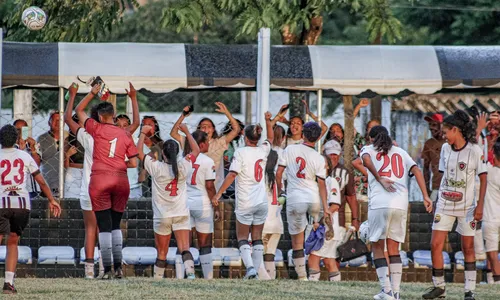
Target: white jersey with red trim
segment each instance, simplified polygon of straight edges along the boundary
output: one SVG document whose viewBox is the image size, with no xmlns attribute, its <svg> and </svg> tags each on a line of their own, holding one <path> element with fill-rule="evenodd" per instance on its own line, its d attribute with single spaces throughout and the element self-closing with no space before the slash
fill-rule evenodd
<svg viewBox="0 0 500 300">
<path fill-rule="evenodd" d="M 483 214 L 483 221 L 496 222 L 500 221 L 499 215 L 500 209 L 500 167 L 494 166 L 488 163 L 487 168 L 488 173 L 487 180 L 487 188 L 486 192 L 485 199 Z"/>
<path fill-rule="evenodd" d="M 267 176 L 265 176 L 265 180 L 267 196 L 268 206 L 268 212 L 266 220 L 264 225 L 263 232 L 265 234 L 283 234 L 284 230 L 282 218 L 281 214 L 283 206 L 279 204 L 278 199 L 277 190 L 277 186 L 274 182 L 273 189 L 269 188 Z"/>
<path fill-rule="evenodd" d="M 279 166 L 286 167 L 285 171 L 287 182 L 286 192 L 287 196 L 287 203 L 320 203 L 319 186 L 318 188 L 317 178 L 326 179 L 326 159 L 312 147 L 302 144 L 297 145 L 289 145 L 283 152 L 281 157 L 279 157 Z"/>
<path fill-rule="evenodd" d="M 411 168 L 416 164 L 406 151 L 396 146 L 392 146 L 386 156 L 376 150 L 372 145 L 367 145 L 361 151 L 360 155 L 361 159 L 365 155 L 369 155 L 374 166 L 380 176 L 389 179 L 394 182 L 395 192 L 387 192 L 384 188 L 375 178 L 371 172 L 368 172 L 368 186 L 369 209 L 391 208 L 404 210 L 408 210 L 408 181 Z"/>
<path fill-rule="evenodd" d="M 0 208 L 10 208 L 31 209 L 30 197 L 27 184 L 32 175 L 36 176 L 39 172 L 39 169 L 35 161 L 29 154 L 24 151 L 13 148 L 0 149 Z"/>
<path fill-rule="evenodd" d="M 89 185 L 91 172 L 93 161 L 94 140 L 90 134 L 88 134 L 84 128 L 79 128 L 77 132 L 77 139 L 84 149 L 83 177 L 82 178 L 81 184 L 80 197 L 85 199 L 89 199 Z"/>
<path fill-rule="evenodd" d="M 212 209 L 211 200 L 208 195 L 206 188 L 206 181 L 215 181 L 216 175 L 215 165 L 213 160 L 206 155 L 200 152 L 191 170 L 188 175 L 187 182 L 188 205 L 191 210 L 201 210 Z"/>
<path fill-rule="evenodd" d="M 475 182 L 476 176 L 487 173 L 487 168 L 482 149 L 476 144 L 467 143 L 462 149 L 455 150 L 446 142 L 442 147 L 440 156 L 439 169 L 443 174 L 438 197 L 436 212 L 452 216 L 463 217 L 467 215 L 467 212 L 475 207 Z"/>
<path fill-rule="evenodd" d="M 326 178 L 325 182 L 327 193 L 327 201 L 328 205 L 333 204 L 341 205 L 341 191 L 339 183 L 335 178 L 330 176 Z M 332 225 L 334 233 L 334 240 L 338 241 L 343 239 L 342 229 L 341 229 L 339 221 L 339 214 L 337 210 L 336 212 L 331 215 L 332 221 Z"/>
<path fill-rule="evenodd" d="M 260 204 L 267 202 L 267 196 L 264 176 L 267 159 L 271 149 L 271 144 L 267 140 L 257 147 L 251 147 L 247 146 L 237 149 L 234 154 L 229 171 L 237 173 L 235 189 L 236 202 L 235 209 L 235 213 L 243 213 Z"/>
</svg>

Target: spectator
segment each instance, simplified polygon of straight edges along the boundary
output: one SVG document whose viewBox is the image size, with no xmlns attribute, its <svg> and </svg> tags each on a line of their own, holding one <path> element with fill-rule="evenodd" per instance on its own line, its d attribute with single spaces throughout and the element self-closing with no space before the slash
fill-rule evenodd
<svg viewBox="0 0 500 300">
<path fill-rule="evenodd" d="M 439 163 L 441 150 L 442 146 L 445 142 L 441 128 L 443 117 L 441 114 L 434 114 L 431 116 L 427 116 L 423 119 L 429 124 L 429 129 L 431 133 L 432 137 L 425 142 L 422 152 L 422 158 L 424 163 L 423 167 L 423 171 L 426 184 L 426 187 L 429 188 L 432 175 L 432 183 L 430 196 L 431 200 L 436 201 L 442 177 L 442 173 L 439 172 Z"/>
<path fill-rule="evenodd" d="M 158 121 L 156 119 L 154 116 L 144 116 L 141 123 L 141 128 L 146 125 L 153 127 L 150 133 L 145 136 L 144 145 L 150 150 L 145 152 L 156 160 L 163 161 L 162 152 L 164 142 L 161 137 L 161 133 Z M 138 182 L 142 183 L 142 195 L 145 197 L 152 197 L 151 188 L 151 177 L 147 174 L 142 162 L 140 164 L 139 178 Z"/>
<path fill-rule="evenodd" d="M 127 168 L 127 175 L 129 180 L 130 186 L 130 192 L 129 199 L 138 199 L 142 197 L 142 193 L 141 184 L 139 181 L 139 170 L 136 166 L 136 168 Z M 130 118 L 126 115 L 122 114 L 115 117 L 115 122 L 117 126 L 125 129 L 126 128 L 131 125 Z M 135 136 L 133 136 L 134 144 L 138 144 L 138 138 Z"/>
<path fill-rule="evenodd" d="M 70 131 L 69 136 L 65 140 L 65 145 L 64 149 L 65 153 L 65 157 L 64 166 L 66 170 L 65 176 L 64 191 L 64 198 L 79 198 L 80 196 L 81 187 L 83 175 L 84 149 L 82 145 L 78 141 L 75 132 Z M 79 123 L 78 117 L 75 113 L 72 118 L 74 122 Z"/>
<path fill-rule="evenodd" d="M 333 123 L 330 127 L 326 136 L 324 142 L 325 143 L 333 139 L 336 139 L 340 144 L 343 148 L 344 140 L 344 130 L 342 126 L 338 123 Z"/>
<path fill-rule="evenodd" d="M 19 150 L 23 150 L 29 153 L 39 167 L 41 162 L 41 157 L 39 151 L 39 146 L 35 140 L 31 137 L 28 137 L 25 141 L 22 137 L 22 127 L 29 127 L 26 121 L 21 119 L 17 119 L 19 120 L 14 121 L 13 125 L 18 131 L 18 136 L 17 147 Z M 39 189 L 36 182 L 31 175 L 30 178 L 27 182 L 27 188 L 31 199 L 32 198 L 37 197 Z"/>
<path fill-rule="evenodd" d="M 240 132 L 238 134 L 232 141 L 228 143 L 228 149 L 225 151 L 223 156 L 224 160 L 224 167 L 226 170 L 229 169 L 229 166 L 231 162 L 233 155 L 237 148 L 243 147 L 245 146 L 244 139 L 244 125 L 240 120 L 236 119 L 238 123 L 240 128 Z M 221 133 L 224 136 L 228 134 L 232 131 L 231 122 L 228 122 L 224 127 Z"/>
<path fill-rule="evenodd" d="M 40 146 L 41 156 L 41 171 L 43 176 L 46 180 L 49 187 L 55 197 L 59 196 L 59 175 L 59 161 L 60 141 L 66 137 L 68 133 L 64 132 L 64 137 L 59 136 L 60 124 L 59 126 L 60 116 L 59 111 L 52 111 L 50 114 L 48 124 L 50 128 L 49 131 L 39 136 L 37 140 Z"/>
</svg>

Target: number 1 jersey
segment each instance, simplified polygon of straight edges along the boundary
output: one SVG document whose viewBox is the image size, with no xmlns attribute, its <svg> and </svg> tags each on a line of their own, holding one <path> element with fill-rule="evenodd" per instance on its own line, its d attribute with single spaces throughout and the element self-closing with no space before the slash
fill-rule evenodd
<svg viewBox="0 0 500 300">
<path fill-rule="evenodd" d="M 416 164 L 406 151 L 393 145 L 386 156 L 381 153 L 376 151 L 372 144 L 364 147 L 361 151 L 360 158 L 366 154 L 370 156 L 375 168 L 381 177 L 389 179 L 394 182 L 395 192 L 387 192 L 384 188 L 375 178 L 368 170 L 368 185 L 369 209 L 391 208 L 404 210 L 408 210 L 408 185 L 409 173 L 412 167 Z"/>
</svg>

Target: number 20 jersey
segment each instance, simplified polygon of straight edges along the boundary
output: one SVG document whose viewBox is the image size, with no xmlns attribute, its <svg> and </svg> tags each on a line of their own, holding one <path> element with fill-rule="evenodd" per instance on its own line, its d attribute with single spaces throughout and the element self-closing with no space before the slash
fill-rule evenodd
<svg viewBox="0 0 500 300">
<path fill-rule="evenodd" d="M 381 177 L 389 179 L 394 182 L 395 192 L 387 192 L 384 188 L 369 171 L 368 174 L 368 185 L 369 209 L 391 208 L 404 210 L 408 210 L 408 185 L 409 173 L 412 167 L 416 164 L 406 151 L 393 145 L 386 156 L 374 149 L 373 145 L 368 145 L 363 148 L 360 155 L 361 159 L 366 154 L 370 156 L 375 168 Z"/>
<path fill-rule="evenodd" d="M 313 148 L 303 144 L 298 144 L 296 145 L 289 145 L 284 151 L 278 162 L 279 166 L 286 167 L 285 171 L 287 182 L 287 187 L 286 191 L 287 197 L 287 203 L 320 203 L 319 186 L 318 188 L 317 178 L 324 179 L 326 178 L 326 159 Z"/>
</svg>

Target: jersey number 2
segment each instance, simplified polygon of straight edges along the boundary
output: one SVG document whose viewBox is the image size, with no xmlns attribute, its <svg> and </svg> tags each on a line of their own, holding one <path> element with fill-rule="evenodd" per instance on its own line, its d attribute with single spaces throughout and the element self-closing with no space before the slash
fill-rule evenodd
<svg viewBox="0 0 500 300">
<path fill-rule="evenodd" d="M 4 185 L 11 185 L 13 181 L 9 180 L 6 180 L 6 178 L 10 173 L 13 165 L 14 168 L 18 168 L 18 175 L 14 176 L 13 179 L 16 184 L 21 184 L 24 180 L 24 163 L 22 159 L 18 159 L 14 160 L 13 164 L 8 160 L 2 160 L 0 163 L 0 167 L 6 169 L 2 172 L 1 177 L 1 184 Z"/>
<path fill-rule="evenodd" d="M 177 185 L 177 179 L 173 179 L 166 187 L 165 190 L 170 192 L 170 196 L 175 196 L 179 195 L 177 193 L 178 190 Z"/>
<path fill-rule="evenodd" d="M 297 178 L 304 179 L 305 179 L 305 174 L 304 170 L 306 166 L 306 162 L 304 158 L 300 157 L 297 157 L 295 162 L 299 164 L 299 169 L 296 174 Z"/>
<path fill-rule="evenodd" d="M 391 177 L 392 173 L 398 178 L 402 178 L 404 174 L 404 169 L 402 157 L 397 153 L 395 153 L 390 157 L 387 155 L 382 155 L 379 153 L 376 157 L 378 161 L 382 160 L 383 158 L 383 164 L 379 171 L 378 172 L 380 176 L 387 177 Z M 390 170 L 389 168 L 390 165 Z"/>
</svg>

